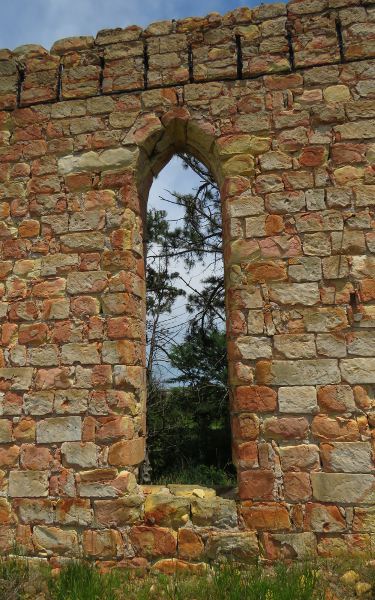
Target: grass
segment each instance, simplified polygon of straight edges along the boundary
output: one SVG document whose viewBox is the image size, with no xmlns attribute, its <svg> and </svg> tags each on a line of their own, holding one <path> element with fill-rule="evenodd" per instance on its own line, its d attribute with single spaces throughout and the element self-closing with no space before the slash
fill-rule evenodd
<svg viewBox="0 0 375 600">
<path fill-rule="evenodd" d="M 186 466 L 182 469 L 170 472 L 162 475 L 155 479 L 153 483 L 161 485 L 174 483 L 175 484 L 181 484 L 196 485 L 208 487 L 234 487 L 237 483 L 235 475 L 228 470 L 218 468 L 214 466 L 200 465 L 193 465 L 189 466 Z"/>
<path fill-rule="evenodd" d="M 325 592 L 327 585 L 334 585 L 336 597 L 345 600 L 350 600 L 355 597 L 354 591 L 344 588 L 340 583 L 339 575 L 352 567 L 361 573 L 361 581 L 366 573 L 368 583 L 374 575 L 374 566 L 366 567 L 366 562 L 337 561 L 314 563 L 277 564 L 272 566 L 255 566 L 218 565 L 208 569 L 205 575 L 186 574 L 173 576 L 116 569 L 102 574 L 92 563 L 71 561 L 56 575 L 45 567 L 31 566 L 22 558 L 0 559 L 0 600 L 212 600 L 326 600 Z"/>
</svg>

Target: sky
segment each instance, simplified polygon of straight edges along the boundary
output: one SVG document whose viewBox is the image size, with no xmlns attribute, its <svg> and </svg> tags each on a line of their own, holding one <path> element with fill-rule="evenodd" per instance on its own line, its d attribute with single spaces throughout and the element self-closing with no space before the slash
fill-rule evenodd
<svg viewBox="0 0 375 600">
<path fill-rule="evenodd" d="M 48 50 L 56 40 L 66 37 L 84 35 L 95 35 L 100 29 L 109 28 L 124 27 L 135 24 L 145 26 L 155 21 L 167 19 L 176 19 L 191 16 L 203 16 L 211 12 L 225 13 L 241 6 L 256 6 L 262 2 L 239 0 L 1 0 L 0 48 L 8 48 L 12 50 L 18 46 L 31 43 L 42 45 Z"/>
</svg>

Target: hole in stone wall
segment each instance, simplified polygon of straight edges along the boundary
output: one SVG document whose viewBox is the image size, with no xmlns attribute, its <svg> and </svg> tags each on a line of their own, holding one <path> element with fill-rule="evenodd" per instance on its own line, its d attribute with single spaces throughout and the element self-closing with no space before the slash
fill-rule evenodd
<svg viewBox="0 0 375 600">
<path fill-rule="evenodd" d="M 235 485 L 235 471 L 231 461 L 231 442 L 227 374 L 221 208 L 219 191 L 207 168 L 193 157 L 183 154 L 174 157 L 154 181 L 149 196 L 147 216 L 147 428 L 147 455 L 142 471 L 143 483 L 175 483 L 213 486 L 221 493 Z"/>
</svg>

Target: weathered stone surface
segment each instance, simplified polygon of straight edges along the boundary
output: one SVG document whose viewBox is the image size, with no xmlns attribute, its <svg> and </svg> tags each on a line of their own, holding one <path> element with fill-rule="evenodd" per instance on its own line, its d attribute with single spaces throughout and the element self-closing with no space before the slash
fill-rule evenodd
<svg viewBox="0 0 375 600">
<path fill-rule="evenodd" d="M 120 532 L 112 529 L 109 529 L 100 531 L 89 530 L 85 530 L 83 534 L 83 545 L 84 551 L 87 556 L 99 559 L 114 559 L 123 556 L 123 544 Z"/>
<path fill-rule="evenodd" d="M 315 387 L 310 386 L 298 386 L 294 387 L 281 387 L 278 391 L 278 400 L 280 413 L 314 413 L 318 407 L 317 402 L 317 395 Z"/>
<path fill-rule="evenodd" d="M 94 502 L 94 511 L 96 522 L 103 526 L 110 527 L 121 527 L 140 522 L 143 515 L 143 496 L 132 494 L 113 500 L 98 500 Z"/>
<path fill-rule="evenodd" d="M 88 469 L 95 468 L 98 463 L 98 458 L 99 448 L 93 442 L 64 442 L 61 447 L 61 452 L 67 466 L 82 469 L 86 468 Z"/>
<path fill-rule="evenodd" d="M 43 497 L 48 495 L 48 473 L 45 471 L 11 471 L 9 475 L 9 497 Z"/>
<path fill-rule="evenodd" d="M 321 456 L 324 470 L 332 472 L 355 473 L 374 473 L 374 465 L 372 459 L 372 454 L 370 442 L 332 442 L 321 444 Z"/>
<path fill-rule="evenodd" d="M 232 500 L 224 499 L 217 497 L 219 498 L 205 499 L 194 499 L 191 503 L 192 524 L 202 527 L 203 526 L 215 526 L 224 529 L 236 527 L 237 523 L 237 512 L 236 503 Z"/>
<path fill-rule="evenodd" d="M 311 559 L 316 556 L 317 548 L 317 543 L 315 535 L 309 532 L 303 533 L 281 533 L 264 534 L 263 541 L 265 548 L 267 557 L 274 560 L 277 559 L 289 558 L 296 559 Z"/>
<path fill-rule="evenodd" d="M 66 156 L 58 160 L 59 174 L 66 175 L 72 173 L 84 171 L 96 171 L 100 172 L 109 169 L 119 169 L 130 165 L 134 162 L 135 158 L 134 152 L 126 148 L 120 148 L 116 149 L 107 150 L 97 153 L 92 151 L 84 153 L 79 156 Z"/>
<path fill-rule="evenodd" d="M 369 383 L 375 383 L 375 358 L 358 358 L 356 359 L 348 359 L 340 361 L 340 367 L 343 379 L 349 383 L 360 383 L 364 384 Z"/>
<path fill-rule="evenodd" d="M 163 556 L 172 556 L 175 554 L 177 543 L 177 534 L 166 528 L 143 526 L 136 526 L 131 529 L 130 533 L 130 537 L 133 547 L 138 551 L 139 555 L 147 558 L 151 558 Z"/>
<path fill-rule="evenodd" d="M 285 471 L 306 471 L 319 470 L 320 468 L 319 453 L 319 447 L 315 445 L 309 445 L 301 444 L 296 446 L 281 446 L 278 451 L 280 455 L 282 469 Z"/>
<path fill-rule="evenodd" d="M 285 361 L 276 360 L 271 363 L 258 363 L 257 368 L 257 381 L 260 383 L 284 386 L 297 386 L 336 383 L 341 381 L 340 371 L 336 360 L 326 359 L 319 359 L 317 360 Z"/>
<path fill-rule="evenodd" d="M 78 540 L 77 533 L 73 530 L 64 530 L 54 527 L 49 527 L 35 526 L 33 532 L 33 542 L 38 549 L 48 555 L 55 554 L 73 557 L 77 557 L 79 553 Z"/>
<path fill-rule="evenodd" d="M 286 506 L 276 503 L 260 503 L 244 502 L 241 509 L 241 515 L 247 528 L 251 530 L 256 530 L 260 531 L 264 530 L 268 531 L 287 530 L 291 528 L 291 524 L 288 511 Z"/>
<path fill-rule="evenodd" d="M 375 479 L 373 475 L 367 474 L 329 473 L 311 473 L 311 477 L 314 497 L 317 501 L 326 502 L 331 502 L 345 504 L 372 504 L 375 500 Z"/>
<path fill-rule="evenodd" d="M 63 417 L 49 418 L 37 423 L 37 439 L 38 443 L 53 443 L 77 441 L 81 440 L 82 432 L 82 425 L 81 418 L 77 416 L 71 416 L 67 417 Z"/>
<path fill-rule="evenodd" d="M 182 497 L 178 497 L 161 492 L 157 494 L 151 494 L 146 497 L 144 509 L 144 514 L 146 522 L 159 525 L 165 527 L 170 527 L 177 529 L 185 524 L 190 519 L 190 504 L 189 499 Z"/>
<path fill-rule="evenodd" d="M 258 542 L 256 534 L 252 532 L 214 532 L 209 535 L 207 542 L 205 553 L 207 557 L 212 560 L 216 560 L 225 558 L 232 559 L 242 562 L 251 562 L 259 552 Z"/>
<path fill-rule="evenodd" d="M 341 511 L 335 506 L 325 505 L 313 503 L 308 503 L 306 506 L 305 521 L 307 527 L 314 531 L 327 533 L 330 532 L 344 531 L 346 528 L 345 514 L 343 510 Z"/>
</svg>

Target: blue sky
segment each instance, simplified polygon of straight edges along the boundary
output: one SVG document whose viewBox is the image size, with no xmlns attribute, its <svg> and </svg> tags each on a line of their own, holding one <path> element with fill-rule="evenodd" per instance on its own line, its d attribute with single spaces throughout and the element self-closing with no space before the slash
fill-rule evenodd
<svg viewBox="0 0 375 600">
<path fill-rule="evenodd" d="M 158 20 L 204 15 L 213 11 L 224 13 L 238 7 L 258 5 L 262 2 L 247 2 L 243 0 L 3 0 L 1 8 L 0 37 L 0 48 L 6 48 L 13 49 L 18 46 L 29 43 L 39 44 L 49 49 L 54 41 L 66 37 L 81 35 L 95 35 L 97 31 L 104 28 L 125 27 L 132 24 L 143 26 Z"/>
</svg>

